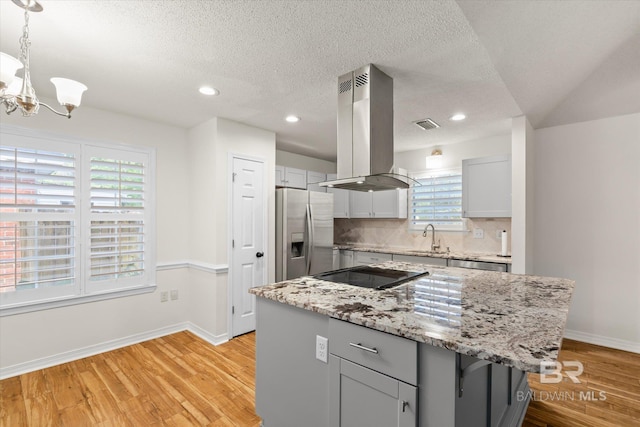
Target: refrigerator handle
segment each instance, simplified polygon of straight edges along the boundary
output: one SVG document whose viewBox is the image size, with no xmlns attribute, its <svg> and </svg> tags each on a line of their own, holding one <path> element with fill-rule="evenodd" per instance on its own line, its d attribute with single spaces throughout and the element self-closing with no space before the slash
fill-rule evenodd
<svg viewBox="0 0 640 427">
<path fill-rule="evenodd" d="M 313 251 L 314 239 L 314 230 L 313 226 L 311 205 L 307 204 L 306 208 L 307 232 L 307 245 L 306 274 L 308 275 L 310 274 L 311 260 Z"/>
</svg>

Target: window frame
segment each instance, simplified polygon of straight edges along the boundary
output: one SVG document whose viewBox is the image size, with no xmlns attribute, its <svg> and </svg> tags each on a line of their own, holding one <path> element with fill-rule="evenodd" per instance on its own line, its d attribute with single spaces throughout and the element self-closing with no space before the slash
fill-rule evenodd
<svg viewBox="0 0 640 427">
<path fill-rule="evenodd" d="M 64 286 L 65 292 L 52 288 L 28 289 L 17 291 L 0 292 L 0 317 L 22 313 L 101 300 L 152 292 L 156 289 L 156 229 L 155 225 L 156 149 L 152 147 L 137 146 L 126 144 L 87 140 L 41 131 L 0 124 L 0 133 L 3 147 L 21 147 L 59 152 L 69 150 L 75 154 L 75 211 L 73 215 L 73 226 L 75 283 L 71 286 Z M 141 216 L 145 228 L 144 243 L 144 274 L 131 280 L 121 281 L 117 285 L 109 284 L 101 289 L 90 286 L 89 279 L 91 266 L 89 261 L 91 208 L 90 203 L 90 166 L 91 154 L 97 152 L 118 154 L 124 157 L 133 156 L 146 162 L 144 176 L 145 205 L 144 212 Z M 35 219 L 45 221 L 52 217 L 61 221 L 65 215 L 53 213 L 2 213 L 3 221 L 19 220 L 24 221 Z"/>
<path fill-rule="evenodd" d="M 462 170 L 461 166 L 456 168 L 442 168 L 412 172 L 410 174 L 411 178 L 416 181 L 431 177 L 436 177 L 449 174 L 459 175 L 462 181 Z M 411 185 L 409 189 L 408 200 L 408 230 L 415 232 L 422 232 L 429 222 L 428 220 L 425 224 L 417 224 L 417 221 L 414 221 L 413 216 L 412 205 L 414 201 L 414 185 Z M 462 193 L 460 196 L 460 220 L 458 224 L 444 225 L 440 224 L 435 227 L 437 231 L 458 232 L 468 232 L 466 218 L 462 217 Z"/>
</svg>

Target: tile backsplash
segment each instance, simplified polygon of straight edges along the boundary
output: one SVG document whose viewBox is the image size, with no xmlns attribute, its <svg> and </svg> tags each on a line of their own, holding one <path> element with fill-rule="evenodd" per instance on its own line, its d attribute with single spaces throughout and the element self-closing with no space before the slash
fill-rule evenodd
<svg viewBox="0 0 640 427">
<path fill-rule="evenodd" d="M 424 238 L 422 231 L 409 231 L 407 219 L 334 219 L 334 243 L 339 244 L 364 245 L 372 247 L 429 250 L 431 242 L 431 230 Z M 436 229 L 436 241 L 440 240 L 441 250 L 446 250 L 448 246 L 451 251 L 460 252 L 485 253 L 497 254 L 501 253 L 501 237 L 497 236 L 498 231 L 506 230 L 508 234 L 508 252 L 511 253 L 511 218 L 504 218 L 486 219 L 477 218 L 466 220 L 467 231 L 463 232 L 441 231 Z M 473 230 L 477 228 L 483 229 L 484 237 L 480 239 L 474 238 Z"/>
</svg>

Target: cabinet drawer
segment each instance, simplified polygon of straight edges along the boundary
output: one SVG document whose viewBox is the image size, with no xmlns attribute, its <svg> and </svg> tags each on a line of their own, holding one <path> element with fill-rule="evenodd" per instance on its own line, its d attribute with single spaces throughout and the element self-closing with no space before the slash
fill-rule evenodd
<svg viewBox="0 0 640 427">
<path fill-rule="evenodd" d="M 332 318 L 329 321 L 329 349 L 330 353 L 410 384 L 417 385 L 417 342 Z"/>
</svg>

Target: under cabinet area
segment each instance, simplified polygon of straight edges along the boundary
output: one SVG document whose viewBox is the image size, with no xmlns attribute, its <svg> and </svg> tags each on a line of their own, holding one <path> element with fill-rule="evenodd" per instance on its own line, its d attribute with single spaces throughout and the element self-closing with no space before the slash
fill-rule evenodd
<svg viewBox="0 0 640 427">
<path fill-rule="evenodd" d="M 462 201 L 463 217 L 472 218 L 480 217 L 484 218 L 511 217 L 511 202 L 512 198 L 511 183 L 511 155 L 500 155 L 488 157 L 462 160 Z"/>
</svg>

